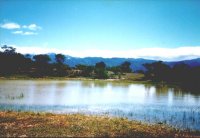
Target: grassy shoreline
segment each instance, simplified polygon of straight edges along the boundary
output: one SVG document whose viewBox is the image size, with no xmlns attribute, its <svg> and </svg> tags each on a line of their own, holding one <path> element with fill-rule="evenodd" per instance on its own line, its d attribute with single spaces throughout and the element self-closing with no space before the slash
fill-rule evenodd
<svg viewBox="0 0 200 138">
<path fill-rule="evenodd" d="M 124 79 L 98 79 L 83 77 L 47 77 L 49 76 L 45 77 L 38 77 L 36 78 L 27 76 L 23 76 L 19 75 L 21 76 L 0 76 L 0 80 L 43 80 L 48 81 L 55 80 L 62 81 L 67 80 L 65 81 L 70 80 L 72 80 L 77 81 L 75 80 L 86 81 L 92 81 L 99 82 L 99 81 L 103 82 L 107 82 L 122 83 L 139 83 L 146 84 L 150 82 L 148 81 L 139 81 L 134 79 L 130 80 L 126 78 Z"/>
<path fill-rule="evenodd" d="M 103 116 L 85 115 L 81 114 L 64 114 L 66 115 L 61 114 L 43 113 L 24 112 L 4 111 L 0 111 L 0 137 L 169 137 L 200 137 L 200 131 L 194 131 L 180 130 L 173 128 L 167 126 L 162 124 L 156 124 L 152 125 L 143 123 L 136 121 L 132 121 L 122 118 L 111 117 Z"/>
<path fill-rule="evenodd" d="M 147 80 L 142 80 L 143 75 L 135 73 L 135 74 L 130 75 L 130 76 L 126 74 L 123 78 L 119 79 L 98 79 L 87 77 L 58 77 L 47 76 L 43 77 L 32 77 L 25 75 L 20 75 L 4 76 L 0 76 L 0 80 L 75 80 L 92 81 L 97 81 L 110 82 L 127 83 L 135 83 L 150 84 L 150 83 L 153 84 L 157 84 L 157 83 Z"/>
</svg>

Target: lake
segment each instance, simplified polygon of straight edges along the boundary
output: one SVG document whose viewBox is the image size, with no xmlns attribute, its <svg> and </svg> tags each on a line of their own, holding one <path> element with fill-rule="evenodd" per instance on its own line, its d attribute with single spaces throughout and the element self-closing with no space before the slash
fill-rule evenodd
<svg viewBox="0 0 200 138">
<path fill-rule="evenodd" d="M 179 88 L 162 85 L 138 84 L 97 81 L 64 80 L 60 81 L 48 80 L 0 80 L 0 110 L 28 111 L 41 112 L 66 113 L 79 113 L 123 117 L 127 118 L 131 120 L 136 120 L 149 123 L 163 123 L 182 129 L 200 130 L 200 91 L 195 93 L 185 92 Z"/>
</svg>

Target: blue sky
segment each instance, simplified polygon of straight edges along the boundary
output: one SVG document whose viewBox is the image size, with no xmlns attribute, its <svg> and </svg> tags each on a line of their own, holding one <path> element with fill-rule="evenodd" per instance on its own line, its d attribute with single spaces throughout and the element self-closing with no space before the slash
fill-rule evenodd
<svg viewBox="0 0 200 138">
<path fill-rule="evenodd" d="M 75 0 L 0 0 L 0 44 L 14 45 L 20 48 L 33 48 L 44 51 L 48 49 L 54 50 L 59 52 L 65 50 L 65 54 L 72 54 L 78 51 L 80 52 L 75 54 L 77 56 L 82 51 L 87 51 L 85 56 L 95 56 L 94 52 L 99 56 L 106 56 L 105 54 L 106 50 L 108 53 L 123 51 L 125 56 L 128 50 L 131 55 L 130 51 L 144 52 L 144 50 L 155 49 L 155 48 L 159 49 L 176 50 L 184 47 L 189 48 L 191 47 L 194 51 L 188 51 L 188 56 L 200 56 L 200 53 L 195 53 L 198 48 L 199 51 L 200 45 L 200 0 L 132 0 L 134 1 L 126 0 Z M 104 53 L 103 55 L 98 55 L 98 53 Z M 180 56 L 184 56 L 181 53 L 179 50 Z M 117 56 L 117 53 L 116 53 L 112 56 Z M 118 53 L 121 57 L 123 54 Z"/>
</svg>

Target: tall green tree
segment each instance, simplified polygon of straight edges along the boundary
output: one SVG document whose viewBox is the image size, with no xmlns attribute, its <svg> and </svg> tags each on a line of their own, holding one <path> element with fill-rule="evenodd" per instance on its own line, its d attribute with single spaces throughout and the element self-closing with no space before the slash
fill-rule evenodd
<svg viewBox="0 0 200 138">
<path fill-rule="evenodd" d="M 98 62 L 97 64 L 96 62 L 95 68 L 96 78 L 101 79 L 107 79 L 108 78 L 108 74 L 106 68 L 106 64 L 103 62 Z"/>
<path fill-rule="evenodd" d="M 11 47 L 11 46 L 4 45 L 0 48 L 2 49 L 4 54 L 16 54 L 16 48 Z"/>
<path fill-rule="evenodd" d="M 7 75 L 18 74 L 22 72 L 24 72 L 25 65 L 26 66 L 27 66 L 25 58 L 22 54 L 16 52 L 16 49 L 10 46 L 5 45 L 1 47 L 2 51 L 1 53 L 0 51 L 0 74 Z"/>
<path fill-rule="evenodd" d="M 55 57 L 56 62 L 59 64 L 64 64 L 65 58 L 66 57 L 62 54 L 56 54 Z"/>
<path fill-rule="evenodd" d="M 55 73 L 56 71 L 56 76 L 64 76 L 68 75 L 69 66 L 64 64 L 65 60 L 65 56 L 62 54 L 56 54 L 55 57 L 55 59 L 57 63 L 55 66 L 56 70 Z"/>
<path fill-rule="evenodd" d="M 132 71 L 130 67 L 131 63 L 127 61 L 123 62 L 120 66 L 121 72 L 129 73 L 132 72 Z"/>
<path fill-rule="evenodd" d="M 98 62 L 95 64 L 95 68 L 100 69 L 105 69 L 106 68 L 106 64 L 103 62 Z"/>
<path fill-rule="evenodd" d="M 144 64 L 144 67 L 148 70 L 145 72 L 145 76 L 148 80 L 149 79 L 156 81 L 169 81 L 170 79 L 171 74 L 171 70 L 169 66 L 165 64 L 161 61 L 157 62 L 156 62 L 149 64 Z"/>
<path fill-rule="evenodd" d="M 49 56 L 45 54 L 38 54 L 40 55 L 36 55 L 32 58 L 34 59 L 36 63 L 43 64 L 48 64 L 51 60 Z"/>
<path fill-rule="evenodd" d="M 48 63 L 51 61 L 51 60 L 49 56 L 45 54 L 39 54 L 41 55 L 36 55 L 32 58 L 35 60 L 35 64 L 36 72 L 34 72 L 33 76 L 40 77 L 44 76 L 48 76 L 52 74 L 52 68 L 51 64 Z"/>
</svg>

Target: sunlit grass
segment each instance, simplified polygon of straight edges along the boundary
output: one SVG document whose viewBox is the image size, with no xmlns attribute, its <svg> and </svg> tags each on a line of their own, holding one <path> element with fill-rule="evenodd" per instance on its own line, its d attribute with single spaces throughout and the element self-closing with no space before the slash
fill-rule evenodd
<svg viewBox="0 0 200 138">
<path fill-rule="evenodd" d="M 108 137 L 106 136 L 115 137 L 157 137 L 171 137 L 196 136 L 200 136 L 200 132 L 181 131 L 161 124 L 157 124 L 153 125 L 146 124 L 136 121 L 130 121 L 126 119 L 122 118 L 118 118 L 102 116 L 93 116 L 87 115 L 77 114 L 57 115 L 49 113 L 42 113 L 22 112 L 18 112 L 8 111 L 6 112 L 0 112 L 0 130 L 1 128 L 0 135 L 1 137 L 10 136 L 14 137 L 19 136 L 24 136 L 31 137 L 35 136 L 42 137 L 78 137 L 82 136 L 87 137 Z"/>
</svg>

